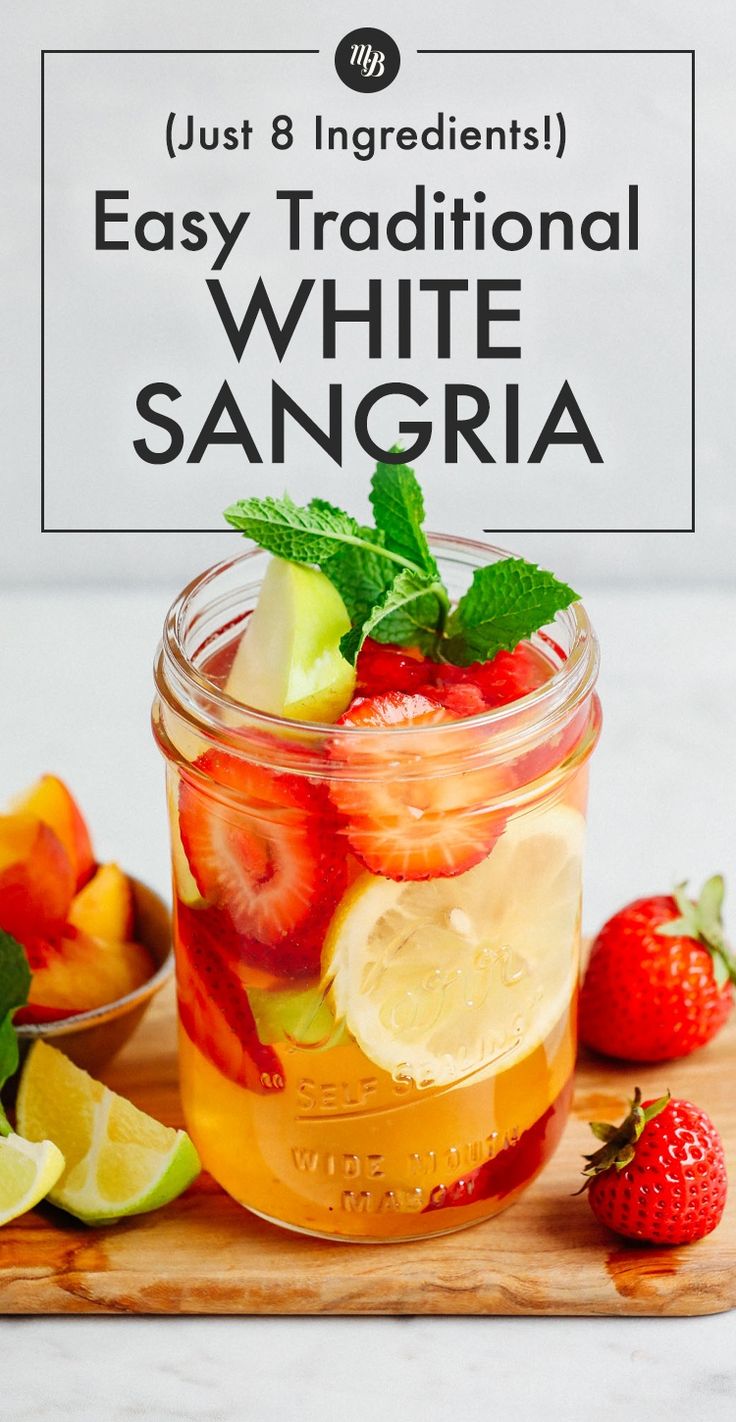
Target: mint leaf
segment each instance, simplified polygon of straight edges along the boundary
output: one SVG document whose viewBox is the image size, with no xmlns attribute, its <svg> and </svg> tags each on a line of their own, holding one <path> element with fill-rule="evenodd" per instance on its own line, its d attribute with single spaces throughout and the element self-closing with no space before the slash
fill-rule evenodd
<svg viewBox="0 0 736 1422">
<path fill-rule="evenodd" d="M 307 507 L 298 507 L 286 493 L 281 499 L 271 497 L 244 499 L 230 506 L 223 515 L 229 523 L 271 553 L 292 561 L 310 563 L 320 563 L 330 557 L 342 543 L 357 543 L 361 541 L 359 525 L 356 520 L 346 513 L 321 500 L 313 500 Z"/>
<path fill-rule="evenodd" d="M 340 650 L 347 661 L 354 665 L 363 643 L 368 635 L 375 635 L 374 629 L 391 615 L 407 614 L 409 606 L 423 600 L 438 587 L 429 576 L 421 572 L 412 570 L 403 570 L 396 577 L 380 601 L 371 611 L 362 623 L 354 626 L 341 639 Z"/>
<path fill-rule="evenodd" d="M 512 651 L 523 640 L 554 619 L 556 613 L 569 605 L 579 597 L 571 588 L 557 580 L 554 575 L 522 559 L 510 558 L 475 570 L 471 585 L 448 620 L 442 653 L 446 660 L 460 666 L 489 659 L 502 650 Z"/>
<path fill-rule="evenodd" d="M 12 936 L 0 928 L 0 1090 L 17 1069 L 19 1060 L 18 1044 L 12 1020 L 14 1011 L 27 1002 L 31 981 L 31 974 L 27 959 L 23 948 Z M 0 1103 L 0 1135 L 8 1135 L 11 1129 L 4 1111 Z"/>
<path fill-rule="evenodd" d="M 438 570 L 422 526 L 425 515 L 422 491 L 414 472 L 409 466 L 378 463 L 372 478 L 370 500 L 373 508 L 377 528 L 383 534 L 386 546 L 434 578 L 438 578 Z"/>
<path fill-rule="evenodd" d="M 364 624 L 375 607 L 379 606 L 396 579 L 396 565 L 365 548 L 346 546 L 320 567 L 341 594 L 352 623 L 356 625 Z M 417 647 L 426 654 L 435 654 L 438 642 L 438 630 L 444 614 L 444 602 L 433 592 L 417 598 L 384 617 L 374 628 L 371 634 L 378 642 Z M 381 532 L 361 528 L 367 538 L 382 539 Z"/>
<path fill-rule="evenodd" d="M 445 604 L 436 590 L 417 597 L 388 614 L 373 630 L 370 635 L 378 642 L 418 648 L 422 653 L 436 660 L 441 640 L 440 628 L 445 615 Z M 441 584 L 435 584 L 435 588 L 441 588 Z"/>
<path fill-rule="evenodd" d="M 413 569 L 414 565 L 400 554 L 385 546 L 381 535 L 361 527 L 353 517 L 324 500 L 315 498 L 306 506 L 297 506 L 287 493 L 280 499 L 270 497 L 241 500 L 227 509 L 223 515 L 232 526 L 276 556 L 299 563 L 326 565 L 340 549 L 353 548 L 393 565 Z M 390 584 L 392 574 L 386 574 Z"/>
<path fill-rule="evenodd" d="M 344 544 L 325 561 L 320 562 L 321 569 L 332 582 L 342 596 L 352 623 L 362 623 L 385 594 L 396 576 L 396 565 L 370 547 Z M 359 532 L 366 544 L 380 544 L 383 540 L 379 532 L 360 526 Z"/>
</svg>

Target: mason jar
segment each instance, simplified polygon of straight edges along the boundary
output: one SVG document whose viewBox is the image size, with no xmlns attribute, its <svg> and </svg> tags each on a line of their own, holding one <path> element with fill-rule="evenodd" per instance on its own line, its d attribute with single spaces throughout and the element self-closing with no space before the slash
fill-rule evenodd
<svg viewBox="0 0 736 1422">
<path fill-rule="evenodd" d="M 600 730 L 597 642 L 582 603 L 575 603 L 526 644 L 545 670 L 538 686 L 520 699 L 473 716 L 377 730 L 287 720 L 242 706 L 225 693 L 228 672 L 258 595 L 269 557 L 259 549 L 216 565 L 191 582 L 169 610 L 155 665 L 154 734 L 165 757 L 172 851 L 181 1097 L 186 1123 L 206 1168 L 237 1201 L 263 1219 L 312 1235 L 373 1242 L 438 1235 L 492 1216 L 516 1199 L 554 1152 L 567 1118 L 575 1059 L 582 878 L 588 762 Z M 485 543 L 435 535 L 429 540 L 452 599 L 462 596 L 475 569 L 507 555 Z M 430 846 L 437 872 L 426 878 L 405 876 L 415 845 Z"/>
</svg>

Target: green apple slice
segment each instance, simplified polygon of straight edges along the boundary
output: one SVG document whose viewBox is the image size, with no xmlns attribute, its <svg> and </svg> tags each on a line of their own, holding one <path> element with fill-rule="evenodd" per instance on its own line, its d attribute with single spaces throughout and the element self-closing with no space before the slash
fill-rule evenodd
<svg viewBox="0 0 736 1422">
<path fill-rule="evenodd" d="M 350 703 L 355 687 L 355 671 L 339 652 L 340 637 L 350 629 L 350 620 L 340 593 L 321 571 L 273 557 L 264 578 L 259 599 L 242 638 L 226 684 L 227 694 L 242 704 L 287 718 L 333 723 Z"/>
<path fill-rule="evenodd" d="M 336 1022 L 334 1014 L 319 987 L 305 989 L 272 990 L 248 988 L 248 998 L 253 1012 L 260 1041 L 264 1044 L 289 1042 L 294 1045 L 316 1049 L 336 1046 L 345 1036 L 344 1024 Z"/>
</svg>

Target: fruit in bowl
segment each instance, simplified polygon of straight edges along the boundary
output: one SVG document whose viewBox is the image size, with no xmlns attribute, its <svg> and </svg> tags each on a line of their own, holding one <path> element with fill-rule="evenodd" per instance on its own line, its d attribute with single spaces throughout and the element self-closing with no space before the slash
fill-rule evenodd
<svg viewBox="0 0 736 1422">
<path fill-rule="evenodd" d="M 148 946 L 141 942 L 133 882 L 115 863 L 96 863 L 87 825 L 70 791 L 57 776 L 45 775 L 13 803 L 9 814 L 0 815 L 0 927 L 22 943 L 33 975 L 28 1002 L 16 1016 L 17 1025 L 49 1023 L 108 1005 L 139 989 L 155 974 L 157 964 Z"/>
</svg>

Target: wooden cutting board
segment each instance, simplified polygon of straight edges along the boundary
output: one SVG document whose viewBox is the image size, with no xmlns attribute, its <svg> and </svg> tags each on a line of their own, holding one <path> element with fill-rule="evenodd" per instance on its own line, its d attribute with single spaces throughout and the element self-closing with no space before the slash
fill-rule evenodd
<svg viewBox="0 0 736 1422">
<path fill-rule="evenodd" d="M 0 1230 L 0 1311 L 5 1313 L 238 1314 L 355 1314 L 692 1315 L 719 1312 L 736 1306 L 736 1201 L 730 1200 L 722 1224 L 710 1238 L 686 1248 L 627 1247 L 595 1222 L 584 1197 L 571 1198 L 579 1183 L 580 1158 L 592 1139 L 585 1123 L 591 1118 L 617 1119 L 637 1081 L 647 1097 L 665 1090 L 694 1099 L 713 1116 L 724 1137 L 732 1175 L 736 1164 L 736 1020 L 714 1044 L 684 1061 L 647 1071 L 604 1066 L 590 1058 L 579 1065 L 572 1118 L 554 1160 L 518 1203 L 495 1220 L 431 1241 L 379 1246 L 334 1244 L 297 1236 L 262 1223 L 238 1206 L 205 1174 L 169 1208 L 111 1228 L 90 1230 L 46 1205 Z M 168 1124 L 182 1124 L 176 1081 L 174 1005 L 168 990 L 154 1004 L 138 1032 L 105 1075 L 110 1085 Z"/>
</svg>

